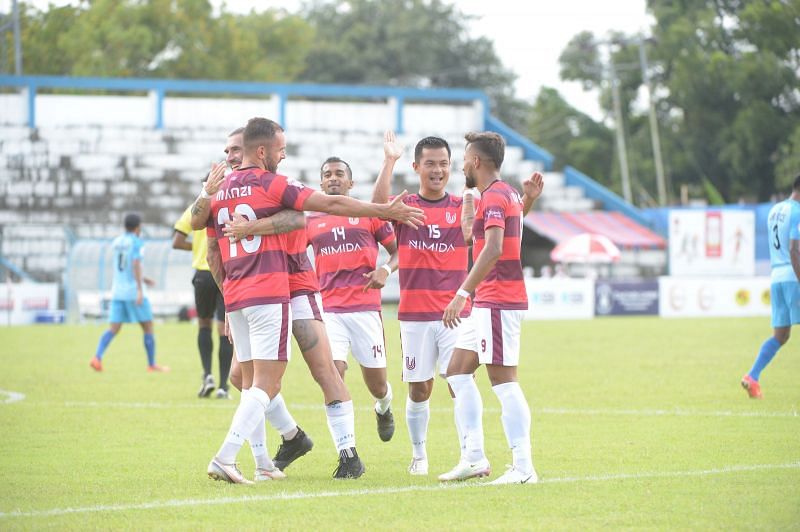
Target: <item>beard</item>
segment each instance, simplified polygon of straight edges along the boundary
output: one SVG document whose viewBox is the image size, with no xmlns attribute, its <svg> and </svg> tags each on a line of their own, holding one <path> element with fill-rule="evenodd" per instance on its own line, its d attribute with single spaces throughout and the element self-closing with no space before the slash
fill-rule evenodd
<svg viewBox="0 0 800 532">
<path fill-rule="evenodd" d="M 477 186 L 477 184 L 476 179 L 472 176 L 468 174 L 465 174 L 465 183 L 468 188 L 473 188 Z"/>
<path fill-rule="evenodd" d="M 267 171 L 271 173 L 277 173 L 278 166 L 277 162 L 267 157 L 264 161 L 265 166 Z"/>
</svg>

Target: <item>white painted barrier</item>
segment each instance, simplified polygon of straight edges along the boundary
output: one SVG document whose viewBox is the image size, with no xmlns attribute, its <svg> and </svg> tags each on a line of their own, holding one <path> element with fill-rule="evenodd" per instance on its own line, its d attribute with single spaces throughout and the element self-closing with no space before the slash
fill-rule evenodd
<svg viewBox="0 0 800 532">
<path fill-rule="evenodd" d="M 0 325 L 17 325 L 30 324 L 36 322 L 38 316 L 52 316 L 57 313 L 58 305 L 58 283 L 6 283 L 0 285 Z"/>
<path fill-rule="evenodd" d="M 529 307 L 525 318 L 531 320 L 564 319 L 590 319 L 594 317 L 594 279 L 553 278 L 526 278 L 525 282 Z"/>
<path fill-rule="evenodd" d="M 720 278 L 690 278 L 660 277 L 659 282 L 660 301 L 658 314 L 662 317 L 726 317 L 767 316 L 771 315 L 770 290 L 770 277 Z"/>
</svg>

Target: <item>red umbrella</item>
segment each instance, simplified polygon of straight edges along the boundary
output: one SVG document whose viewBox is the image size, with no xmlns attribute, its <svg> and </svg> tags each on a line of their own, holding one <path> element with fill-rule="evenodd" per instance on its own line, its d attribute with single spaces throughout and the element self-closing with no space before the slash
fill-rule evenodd
<svg viewBox="0 0 800 532">
<path fill-rule="evenodd" d="M 618 261 L 620 257 L 620 250 L 610 239 L 603 235 L 588 233 L 582 233 L 568 239 L 558 244 L 551 252 L 550 257 L 554 262 L 575 263 L 609 263 Z"/>
</svg>

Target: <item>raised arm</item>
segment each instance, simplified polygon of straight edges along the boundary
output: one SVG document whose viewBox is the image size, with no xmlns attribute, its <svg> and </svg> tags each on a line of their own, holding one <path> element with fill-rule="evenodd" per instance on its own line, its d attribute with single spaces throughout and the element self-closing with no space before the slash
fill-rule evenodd
<svg viewBox="0 0 800 532">
<path fill-rule="evenodd" d="M 240 214 L 235 212 L 233 213 L 231 221 L 222 229 L 225 236 L 233 239 L 233 241 L 238 241 L 248 236 L 257 235 L 270 235 L 287 233 L 305 227 L 305 217 L 302 212 L 289 209 L 285 209 L 269 217 L 253 220 L 249 220 Z"/>
<path fill-rule="evenodd" d="M 409 206 L 402 202 L 408 192 L 404 190 L 389 203 L 376 204 L 356 200 L 347 196 L 337 195 L 327 195 L 316 190 L 306 199 L 302 210 L 324 212 L 340 216 L 361 217 L 373 217 L 385 219 L 392 219 L 406 224 L 414 228 L 423 225 L 425 217 L 423 210 Z"/>
<path fill-rule="evenodd" d="M 462 284 L 458 292 L 445 309 L 443 316 L 444 325 L 449 328 L 455 328 L 460 322 L 459 316 L 466 303 L 466 297 L 458 293 L 462 292 L 473 293 L 480 282 L 484 280 L 494 266 L 501 255 L 503 250 L 504 228 L 493 226 L 485 230 L 485 244 L 468 275 Z"/>
<path fill-rule="evenodd" d="M 466 189 L 463 194 L 463 198 L 461 218 L 461 227 L 465 243 L 469 247 L 472 243 L 472 234 L 475 215 L 475 208 L 474 199 L 477 193 L 476 189 Z"/>
<path fill-rule="evenodd" d="M 204 184 L 200 194 L 191 207 L 191 226 L 193 230 L 205 229 L 210 213 L 211 199 L 218 190 L 225 178 L 224 172 L 226 167 L 225 163 L 213 163 L 208 178 Z"/>
<path fill-rule="evenodd" d="M 543 175 L 539 172 L 534 172 L 530 177 L 522 182 L 523 194 L 522 198 L 523 204 L 522 208 L 523 212 L 523 216 L 527 215 L 531 209 L 535 201 L 542 193 L 544 184 L 543 179 Z"/>
<path fill-rule="evenodd" d="M 384 134 L 384 159 L 374 188 L 372 200 L 373 203 L 387 203 L 391 193 L 391 185 L 393 169 L 398 159 L 402 156 L 403 150 L 403 146 L 397 143 L 394 132 L 387 130 Z"/>
</svg>

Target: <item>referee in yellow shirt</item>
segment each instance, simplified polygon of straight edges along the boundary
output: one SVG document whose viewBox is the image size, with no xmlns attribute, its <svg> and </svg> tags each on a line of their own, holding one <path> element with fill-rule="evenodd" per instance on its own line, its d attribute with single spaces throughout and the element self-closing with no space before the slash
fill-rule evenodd
<svg viewBox="0 0 800 532">
<path fill-rule="evenodd" d="M 219 336 L 219 360 L 220 382 L 215 396 L 219 399 L 231 399 L 227 389 L 233 350 L 232 345 L 224 332 L 225 310 L 223 298 L 212 276 L 207 261 L 207 236 L 205 230 L 192 231 L 190 222 L 191 214 L 189 206 L 174 226 L 173 249 L 191 250 L 193 256 L 192 263 L 195 273 L 192 280 L 199 326 L 197 341 L 204 373 L 201 387 L 198 396 L 202 398 L 210 396 L 216 387 L 211 368 L 213 347 L 213 341 L 211 328 L 214 317 L 216 317 Z M 191 242 L 188 238 L 191 233 Z"/>
</svg>

